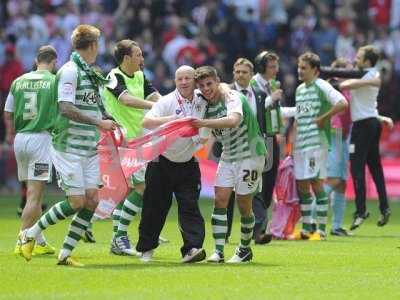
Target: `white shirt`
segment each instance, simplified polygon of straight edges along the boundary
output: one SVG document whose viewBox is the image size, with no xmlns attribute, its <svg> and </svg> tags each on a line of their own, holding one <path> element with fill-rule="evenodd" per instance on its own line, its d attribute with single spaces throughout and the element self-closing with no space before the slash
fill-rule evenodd
<svg viewBox="0 0 400 300">
<path fill-rule="evenodd" d="M 11 92 L 10 92 L 7 97 L 5 105 L 4 110 L 5 111 L 12 113 L 14 112 L 14 98 Z"/>
<path fill-rule="evenodd" d="M 247 94 L 245 95 L 248 100 L 248 102 L 254 114 L 257 115 L 257 110 L 255 94 L 250 86 L 248 86 L 245 88 L 241 87 L 237 82 L 234 82 L 235 89 L 239 92 L 243 93 L 241 92 L 244 90 L 248 91 L 247 92 Z"/>
<path fill-rule="evenodd" d="M 75 104 L 76 97 L 76 93 L 78 77 L 78 69 L 75 63 L 70 61 L 63 65 L 63 67 L 59 70 L 60 75 L 57 88 L 58 90 L 58 102 L 63 101 L 70 102 Z"/>
<path fill-rule="evenodd" d="M 192 116 L 198 118 L 203 118 L 206 111 L 207 103 L 203 98 L 197 95 L 196 90 L 192 101 L 187 100 L 182 97 L 176 89 L 174 91 L 164 96 L 155 103 L 150 111 L 148 111 L 145 117 L 158 117 L 173 116 L 173 115 L 181 117 Z M 170 145 L 162 155 L 171 161 L 176 162 L 186 162 L 190 160 L 195 152 L 201 148 L 200 135 L 197 135 L 193 137 L 178 138 L 172 145 Z M 181 105 L 179 104 L 178 99 L 181 99 Z"/>
<path fill-rule="evenodd" d="M 350 103 L 351 118 L 353 122 L 369 118 L 378 116 L 377 105 L 377 97 L 379 92 L 379 88 L 374 86 L 366 86 L 351 90 L 352 100 Z M 368 79 L 366 80 L 377 78 L 379 77 L 379 71 L 375 68 L 371 68 L 367 70 L 369 71 L 360 79 Z"/>
</svg>

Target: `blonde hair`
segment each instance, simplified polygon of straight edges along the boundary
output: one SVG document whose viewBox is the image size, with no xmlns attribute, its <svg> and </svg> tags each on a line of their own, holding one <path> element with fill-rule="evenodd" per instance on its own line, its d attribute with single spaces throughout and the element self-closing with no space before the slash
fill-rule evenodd
<svg viewBox="0 0 400 300">
<path fill-rule="evenodd" d="M 85 25 L 80 25 L 75 28 L 72 33 L 71 38 L 72 45 L 74 49 L 87 49 L 93 43 L 97 42 L 100 36 L 100 30 L 92 25 L 88 25 L 84 24 Z"/>
<path fill-rule="evenodd" d="M 234 68 L 239 65 L 244 65 L 250 68 L 251 72 L 255 71 L 254 70 L 254 66 L 253 63 L 249 60 L 245 58 L 238 58 L 234 64 Z"/>
</svg>

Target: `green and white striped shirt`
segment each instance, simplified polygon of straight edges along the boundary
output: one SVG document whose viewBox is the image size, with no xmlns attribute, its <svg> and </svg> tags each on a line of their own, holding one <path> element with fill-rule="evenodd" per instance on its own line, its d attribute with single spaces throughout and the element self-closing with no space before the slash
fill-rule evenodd
<svg viewBox="0 0 400 300">
<path fill-rule="evenodd" d="M 253 157 L 266 155 L 266 149 L 264 141 L 261 135 L 257 120 L 252 111 L 245 96 L 235 91 L 231 91 L 229 97 L 224 101 L 219 101 L 208 105 L 205 118 L 212 119 L 216 119 L 228 116 L 233 113 L 239 113 L 242 117 L 240 124 L 234 128 L 212 129 L 213 134 L 222 145 L 222 149 L 221 160 L 228 162 L 236 162 Z"/>
<path fill-rule="evenodd" d="M 330 109 L 331 106 L 336 104 L 345 97 L 338 91 L 333 88 L 327 81 L 318 78 L 309 84 L 303 83 L 296 89 L 296 113 L 295 118 L 297 122 L 297 131 L 295 143 L 295 151 L 300 152 L 320 148 L 323 144 L 327 145 L 327 140 L 325 139 L 321 129 L 319 129 L 315 120 L 321 115 Z"/>
<path fill-rule="evenodd" d="M 98 101 L 100 101 L 99 91 L 95 89 L 85 72 L 79 69 L 74 62 L 69 61 L 57 72 L 57 89 L 58 95 L 57 102 L 63 101 L 70 102 L 76 106 L 84 114 L 101 120 L 101 112 L 98 106 Z M 99 138 L 99 132 L 96 126 L 76 122 L 64 117 L 59 113 L 57 119 L 53 133 L 53 145 L 56 150 L 74 154 L 81 156 L 89 157 L 97 154 L 96 146 Z"/>
</svg>

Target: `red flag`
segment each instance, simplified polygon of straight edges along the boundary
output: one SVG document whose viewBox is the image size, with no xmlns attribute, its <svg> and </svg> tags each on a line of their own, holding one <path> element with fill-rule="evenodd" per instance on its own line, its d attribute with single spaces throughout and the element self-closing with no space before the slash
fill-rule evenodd
<svg viewBox="0 0 400 300">
<path fill-rule="evenodd" d="M 143 136 L 133 140 L 127 144 L 127 147 L 118 147 L 122 169 L 125 175 L 125 178 L 129 178 L 134 173 L 148 162 L 156 158 L 161 154 L 173 143 L 179 138 L 184 137 L 191 137 L 198 134 L 198 129 L 191 124 L 196 119 L 187 117 L 169 122 L 161 126 L 155 130 Z"/>
<path fill-rule="evenodd" d="M 124 141 L 121 131 L 111 132 L 102 132 L 100 140 L 98 144 L 98 152 L 100 160 L 100 170 L 104 186 L 99 191 L 99 204 L 96 210 L 96 214 L 102 218 L 108 217 L 117 204 L 127 196 L 129 189 L 126 179 L 148 162 L 156 158 L 161 154 L 173 143 L 180 137 L 191 137 L 198 134 L 198 129 L 192 125 L 194 118 L 187 117 L 169 122 L 161 126 L 157 129 L 141 137 L 139 137 L 129 142 Z"/>
<path fill-rule="evenodd" d="M 121 143 L 122 135 L 119 130 L 115 132 L 101 132 L 101 137 L 97 147 L 99 156 L 100 166 L 100 172 L 103 185 L 98 194 L 99 199 L 99 203 L 95 214 L 101 218 L 107 218 L 112 212 L 116 205 L 126 197 L 129 191 L 129 188 L 124 176 L 121 166 L 119 158 L 117 146 Z"/>
</svg>

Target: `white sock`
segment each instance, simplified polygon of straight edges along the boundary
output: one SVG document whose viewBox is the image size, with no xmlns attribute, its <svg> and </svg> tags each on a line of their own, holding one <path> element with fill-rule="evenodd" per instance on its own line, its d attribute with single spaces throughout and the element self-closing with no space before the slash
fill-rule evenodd
<svg viewBox="0 0 400 300">
<path fill-rule="evenodd" d="M 40 232 L 36 237 L 35 239 L 37 244 L 41 245 L 45 245 L 46 244 L 46 240 L 43 234 L 43 232 Z"/>
<path fill-rule="evenodd" d="M 66 249 L 61 249 L 58 257 L 58 261 L 59 259 L 60 261 L 64 259 L 69 256 L 70 256 L 71 252 L 70 250 Z"/>
</svg>

